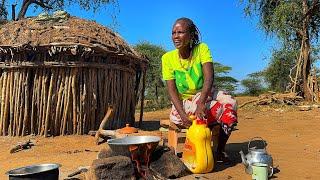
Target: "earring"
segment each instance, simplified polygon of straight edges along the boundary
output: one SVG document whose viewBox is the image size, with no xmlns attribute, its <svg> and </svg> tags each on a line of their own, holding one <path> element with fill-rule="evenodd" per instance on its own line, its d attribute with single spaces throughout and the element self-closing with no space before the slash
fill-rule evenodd
<svg viewBox="0 0 320 180">
<path fill-rule="evenodd" d="M 193 40 L 191 40 L 189 44 L 191 49 L 192 49 L 193 44 Z"/>
</svg>

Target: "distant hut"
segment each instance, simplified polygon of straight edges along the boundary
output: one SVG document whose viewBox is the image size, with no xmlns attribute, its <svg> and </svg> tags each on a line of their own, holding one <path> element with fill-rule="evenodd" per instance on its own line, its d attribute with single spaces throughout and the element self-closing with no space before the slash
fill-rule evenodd
<svg viewBox="0 0 320 180">
<path fill-rule="evenodd" d="M 65 15 L 59 16 L 41 16 L 13 22 L 0 26 L 0 113 L 0 135 L 20 136 L 30 134 L 49 136 L 50 135 L 85 134 L 89 131 L 98 129 L 100 123 L 106 112 L 108 104 L 114 105 L 115 114 L 113 119 L 108 122 L 107 129 L 115 129 L 124 127 L 126 123 L 133 125 L 135 121 L 134 117 L 135 107 L 139 98 L 143 99 L 145 72 L 148 60 L 137 53 L 118 35 L 109 29 L 94 22 Z"/>
</svg>

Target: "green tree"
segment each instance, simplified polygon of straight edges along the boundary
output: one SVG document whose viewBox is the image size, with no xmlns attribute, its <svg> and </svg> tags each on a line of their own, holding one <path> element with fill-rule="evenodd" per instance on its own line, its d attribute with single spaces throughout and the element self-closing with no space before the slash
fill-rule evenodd
<svg viewBox="0 0 320 180">
<path fill-rule="evenodd" d="M 265 89 L 263 83 L 263 73 L 261 72 L 256 72 L 258 73 L 253 73 L 248 75 L 248 78 L 242 80 L 241 83 L 242 85 L 245 89 L 245 94 L 257 96 L 255 95 L 258 95 L 264 91 L 265 91 Z"/>
<path fill-rule="evenodd" d="M 0 20 L 6 20 L 7 18 L 8 13 L 6 9 L 5 2 L 6 1 L 2 0 L 2 1 L 0 5 Z"/>
<path fill-rule="evenodd" d="M 292 83 L 290 78 L 290 74 L 291 74 L 294 67 L 296 56 L 298 52 L 294 50 L 290 50 L 287 48 L 283 48 L 279 50 L 273 50 L 272 56 L 268 66 L 264 71 L 263 74 L 267 83 L 268 83 L 269 89 L 275 91 L 280 92 L 284 92 L 286 91 L 289 84 Z"/>
<path fill-rule="evenodd" d="M 147 70 L 146 83 L 146 99 L 154 100 L 154 104 L 159 104 L 158 108 L 162 108 L 163 106 L 163 101 L 167 101 L 168 98 L 164 84 L 162 80 L 161 65 L 161 59 L 162 55 L 166 52 L 164 48 L 160 46 L 151 44 L 152 43 L 146 42 L 141 42 L 134 46 L 135 50 L 144 55 L 148 57 L 149 61 L 149 65 Z"/>
<path fill-rule="evenodd" d="M 245 7 L 244 11 L 248 16 L 259 15 L 260 21 L 260 25 L 265 32 L 269 35 L 274 35 L 287 47 L 291 47 L 296 50 L 299 50 L 299 54 L 295 62 L 294 81 L 292 91 L 296 93 L 297 92 L 307 100 L 313 100 L 315 92 L 310 91 L 310 83 L 308 80 L 310 79 L 311 67 L 314 62 L 311 57 L 314 43 L 318 41 L 320 26 L 320 0 L 292 0 L 288 1 L 280 0 L 239 0 L 244 3 Z"/>
<path fill-rule="evenodd" d="M 19 20 L 24 18 L 27 11 L 30 6 L 33 5 L 37 8 L 42 8 L 46 10 L 56 10 L 63 9 L 64 7 L 76 4 L 80 6 L 80 8 L 81 8 L 87 11 L 91 10 L 95 11 L 104 5 L 110 4 L 110 3 L 115 5 L 117 2 L 117 0 L 21 0 L 19 1 L 15 1 L 19 4 L 13 4 L 13 6 L 19 5 L 20 9 L 18 13 L 18 17 L 13 20 Z M 3 0 L 0 4 L 0 20 L 3 19 L 7 19 L 8 11 L 6 5 L 9 0 Z"/>
<path fill-rule="evenodd" d="M 228 76 L 228 74 L 232 69 L 231 67 L 227 66 L 225 66 L 217 62 L 214 62 L 214 83 L 217 88 L 223 90 L 225 90 L 233 94 L 236 89 L 236 87 L 238 82 L 239 81 L 234 78 L 230 76 Z"/>
</svg>

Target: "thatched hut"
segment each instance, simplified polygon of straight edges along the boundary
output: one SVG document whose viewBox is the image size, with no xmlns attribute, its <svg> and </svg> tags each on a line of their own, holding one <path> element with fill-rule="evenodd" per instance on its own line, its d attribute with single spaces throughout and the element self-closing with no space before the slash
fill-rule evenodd
<svg viewBox="0 0 320 180">
<path fill-rule="evenodd" d="M 32 18 L 8 23 L 0 27 L 0 131 L 0 135 L 17 136 L 31 134 L 48 136 L 49 135 L 84 134 L 89 131 L 98 129 L 99 125 L 105 114 L 109 103 L 114 106 L 114 118 L 108 122 L 107 129 L 114 129 L 124 127 L 127 122 L 132 125 L 135 121 L 134 116 L 136 104 L 141 94 L 143 100 L 145 72 L 148 60 L 137 53 L 118 35 L 109 29 L 94 22 L 69 16 L 57 17 L 46 18 Z"/>
</svg>

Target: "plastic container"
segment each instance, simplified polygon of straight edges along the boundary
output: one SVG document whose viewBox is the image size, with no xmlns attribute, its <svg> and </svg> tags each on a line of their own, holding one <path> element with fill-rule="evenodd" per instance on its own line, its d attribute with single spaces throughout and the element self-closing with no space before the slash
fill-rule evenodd
<svg viewBox="0 0 320 180">
<path fill-rule="evenodd" d="M 200 174 L 201 173 L 207 173 L 212 171 L 214 166 L 214 162 L 212 150 L 211 145 L 211 132 L 209 128 L 207 126 L 206 121 L 200 120 L 194 120 L 192 124 L 188 130 L 187 131 L 186 136 L 186 140 L 184 146 L 183 152 L 182 159 L 184 163 L 192 173 Z"/>
</svg>

